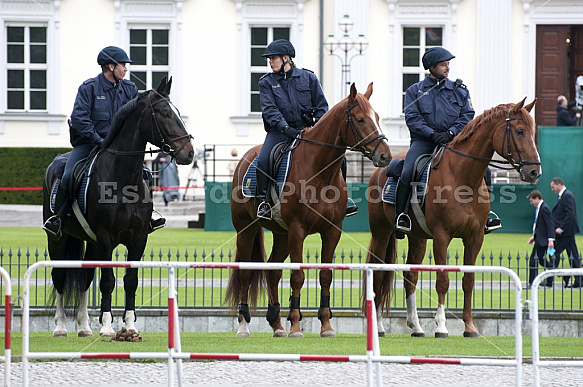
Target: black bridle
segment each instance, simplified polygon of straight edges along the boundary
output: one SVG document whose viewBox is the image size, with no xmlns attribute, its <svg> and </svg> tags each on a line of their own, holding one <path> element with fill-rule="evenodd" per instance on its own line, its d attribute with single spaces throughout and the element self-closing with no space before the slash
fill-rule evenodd
<svg viewBox="0 0 583 387">
<path fill-rule="evenodd" d="M 119 151 L 108 148 L 105 150 L 113 154 L 126 156 L 148 154 L 153 155 L 153 153 L 158 153 L 163 152 L 169 154 L 175 154 L 180 152 L 189 142 L 185 142 L 178 150 L 173 149 L 170 145 L 184 138 L 193 139 L 192 135 L 187 134 L 170 139 L 167 144 L 162 134 L 161 127 L 158 121 L 154 107 L 158 102 L 167 101 L 171 106 L 175 106 L 166 98 L 162 98 L 152 102 L 152 97 L 153 91 L 148 94 L 149 107 L 152 124 L 152 138 L 154 142 L 160 144 L 160 149 L 152 149 L 140 151 Z M 180 117 L 178 109 L 176 109 L 178 117 Z M 142 136 L 145 141 L 150 142 L 146 139 Z"/>
<path fill-rule="evenodd" d="M 501 155 L 504 154 L 505 143 L 507 143 L 507 149 L 506 160 L 497 160 L 470 155 L 453 148 L 448 145 L 444 145 L 444 148 L 452 151 L 462 156 L 477 160 L 488 162 L 490 166 L 493 166 L 505 170 L 510 170 L 515 169 L 520 172 L 525 165 L 541 165 L 541 162 L 535 161 L 524 161 L 523 159 L 512 130 L 510 122 L 514 120 L 522 120 L 522 117 L 510 117 L 511 108 L 509 108 L 507 112 L 505 120 L 506 124 L 504 138 L 502 144 L 502 150 Z M 518 163 L 514 158 L 511 148 L 511 140 L 518 157 Z M 435 169 L 439 164 L 443 155 L 443 151 L 439 161 L 433 168 Z M 508 164 L 512 167 L 504 167 L 497 164 Z"/>
<path fill-rule="evenodd" d="M 301 138 L 297 138 L 298 140 L 306 142 L 329 147 L 333 148 L 360 152 L 364 156 L 372 160 L 372 158 L 383 140 L 386 140 L 386 136 L 383 134 L 378 135 L 367 141 L 360 133 L 357 129 L 352 119 L 350 111 L 358 105 L 358 101 L 351 106 L 349 106 L 347 100 L 346 105 L 346 114 L 344 139 L 347 144 L 348 140 L 348 128 L 350 127 L 353 136 L 357 142 L 354 146 L 342 146 L 334 144 L 326 143 L 308 139 Z M 369 152 L 365 147 L 375 141 L 379 141 L 378 142 L 373 151 Z"/>
</svg>

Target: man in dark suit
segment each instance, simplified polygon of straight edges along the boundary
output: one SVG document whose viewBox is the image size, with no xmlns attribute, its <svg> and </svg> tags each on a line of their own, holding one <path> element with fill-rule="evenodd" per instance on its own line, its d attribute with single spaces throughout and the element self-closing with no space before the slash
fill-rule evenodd
<svg viewBox="0 0 583 387">
<path fill-rule="evenodd" d="M 551 261 L 546 259 L 547 250 L 554 247 L 555 232 L 550 208 L 542 199 L 541 193 L 537 190 L 533 190 L 527 197 L 529 201 L 536 209 L 533 227 L 533 235 L 529 238 L 528 243 L 534 245 L 529 261 L 529 278 L 528 287 L 530 288 L 533 280 L 538 274 L 538 262 L 542 266 L 552 270 L 553 266 Z M 553 277 L 548 277 L 545 283 L 540 284 L 548 287 L 552 287 L 553 281 Z"/>
<path fill-rule="evenodd" d="M 576 243 L 575 236 L 580 231 L 578 223 L 575 198 L 571 191 L 567 190 L 561 177 L 555 177 L 550 183 L 551 188 L 558 196 L 558 200 L 552 211 L 552 216 L 555 227 L 555 233 L 556 237 L 555 246 L 556 251 L 553 265 L 558 268 L 561 253 L 566 249 L 570 262 L 571 268 L 581 268 L 581 261 Z M 569 277 L 564 277 L 565 287 L 580 288 L 583 283 L 580 276 L 574 276 L 574 282 L 569 287 Z"/>
</svg>

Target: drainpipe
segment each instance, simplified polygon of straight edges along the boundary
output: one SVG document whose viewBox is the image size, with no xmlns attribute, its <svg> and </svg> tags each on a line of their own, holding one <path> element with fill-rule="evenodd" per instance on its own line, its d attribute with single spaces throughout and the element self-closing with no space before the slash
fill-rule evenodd
<svg viewBox="0 0 583 387">
<path fill-rule="evenodd" d="M 318 77 L 320 81 L 320 83 L 322 83 L 323 77 L 323 69 L 324 65 L 323 64 L 324 56 L 323 52 L 324 32 L 323 33 L 324 27 L 323 19 L 324 7 L 324 0 L 320 0 L 319 3 L 320 20 L 319 31 L 319 41 L 320 45 L 319 56 L 319 72 Z"/>
</svg>

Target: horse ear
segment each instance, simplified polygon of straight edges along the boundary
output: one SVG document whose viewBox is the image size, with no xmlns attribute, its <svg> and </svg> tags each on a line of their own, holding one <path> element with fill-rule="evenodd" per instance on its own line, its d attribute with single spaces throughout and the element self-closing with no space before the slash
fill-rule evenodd
<svg viewBox="0 0 583 387">
<path fill-rule="evenodd" d="M 357 92 L 356 88 L 355 83 L 352 83 L 351 87 L 350 88 L 350 99 L 354 99 L 356 96 Z"/>
<path fill-rule="evenodd" d="M 369 100 L 371 95 L 372 95 L 373 89 L 373 83 L 371 82 L 368 86 L 366 91 L 364 95 L 364 97 L 368 100 Z"/>
<path fill-rule="evenodd" d="M 524 105 L 524 103 L 526 99 L 526 96 L 523 100 L 516 104 L 515 105 L 512 109 L 513 114 L 514 113 L 518 113 L 521 110 Z"/>
<path fill-rule="evenodd" d="M 172 77 L 170 77 L 166 85 L 166 94 L 169 95 L 170 93 L 172 82 Z"/>
<path fill-rule="evenodd" d="M 536 103 L 537 102 L 537 98 L 535 98 L 531 103 L 523 107 L 529 112 L 531 112 L 532 109 Z"/>
<path fill-rule="evenodd" d="M 165 92 L 167 81 L 167 79 L 165 75 L 160 82 L 160 83 L 156 90 L 158 94 L 164 94 Z"/>
</svg>

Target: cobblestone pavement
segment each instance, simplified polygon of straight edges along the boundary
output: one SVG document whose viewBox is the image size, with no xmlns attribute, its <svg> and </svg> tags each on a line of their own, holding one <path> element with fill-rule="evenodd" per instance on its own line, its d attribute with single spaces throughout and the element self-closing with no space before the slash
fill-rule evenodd
<svg viewBox="0 0 583 387">
<path fill-rule="evenodd" d="M 367 367 L 365 363 L 275 362 L 207 362 L 183 362 L 183 370 L 185 387 L 228 386 L 278 386 L 282 387 L 306 385 L 313 386 L 365 386 L 367 382 Z M 29 385 L 33 387 L 56 386 L 83 386 L 106 387 L 144 386 L 160 387 L 168 385 L 168 363 L 108 362 L 57 362 L 31 362 L 29 370 Z M 430 364 L 419 365 L 403 364 L 382 364 L 383 386 L 417 386 L 421 387 L 438 386 L 481 386 L 490 385 L 498 387 L 515 385 L 515 367 L 442 365 Z M 583 372 L 577 367 L 546 367 L 541 369 L 540 386 L 580 387 L 583 383 Z M 22 386 L 22 363 L 12 363 L 12 386 Z M 522 386 L 534 386 L 532 365 L 526 364 L 523 367 L 523 379 Z M 4 374 L 3 363 L 0 372 Z"/>
</svg>

